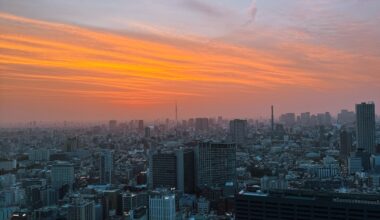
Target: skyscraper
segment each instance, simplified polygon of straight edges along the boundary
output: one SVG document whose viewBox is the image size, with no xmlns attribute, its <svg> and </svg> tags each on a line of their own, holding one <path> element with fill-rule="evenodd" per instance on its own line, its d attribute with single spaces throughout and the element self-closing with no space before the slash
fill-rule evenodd
<svg viewBox="0 0 380 220">
<path fill-rule="evenodd" d="M 339 114 L 338 112 L 337 121 L 340 125 L 341 124 L 353 123 L 355 120 L 355 114 L 354 112 L 343 109 Z"/>
<path fill-rule="evenodd" d="M 196 185 L 201 188 L 208 186 L 210 187 L 215 186 L 219 186 L 223 185 L 227 182 L 235 182 L 236 178 L 236 144 L 222 143 L 203 142 L 198 144 L 195 151 L 196 171 Z"/>
<path fill-rule="evenodd" d="M 231 141 L 234 143 L 241 144 L 242 144 L 245 142 L 247 134 L 247 121 L 245 120 L 235 119 L 231 121 L 230 122 L 230 127 L 229 125 Z"/>
<path fill-rule="evenodd" d="M 310 118 L 311 120 L 310 112 L 304 112 L 306 113 L 301 113 L 300 116 L 300 124 L 303 126 L 309 126 L 310 124 Z"/>
<path fill-rule="evenodd" d="M 100 183 L 103 184 L 111 184 L 112 179 L 113 161 L 113 155 L 111 151 L 110 150 L 106 150 L 102 152 L 100 156 Z"/>
<path fill-rule="evenodd" d="M 271 109 L 271 130 L 273 136 L 274 130 L 274 108 L 272 104 Z"/>
<path fill-rule="evenodd" d="M 145 135 L 144 133 L 145 138 L 150 138 L 151 136 L 151 134 L 152 128 L 148 126 L 149 127 L 145 127 Z"/>
<path fill-rule="evenodd" d="M 171 188 L 173 187 L 183 192 L 188 193 L 193 193 L 194 191 L 195 178 L 194 175 L 194 151 L 191 149 L 180 149 L 174 152 L 165 152 L 163 153 L 159 152 L 152 155 L 150 159 L 150 167 L 152 170 L 151 174 L 152 176 L 151 183 L 153 189 L 161 187 Z"/>
<path fill-rule="evenodd" d="M 209 128 L 209 119 L 207 118 L 196 118 L 195 121 L 195 130 L 199 132 L 202 131 L 207 131 Z"/>
<path fill-rule="evenodd" d="M 362 103 L 356 105 L 356 124 L 357 144 L 357 148 L 359 149 L 363 149 L 369 153 L 374 153 L 376 144 L 375 110 L 375 104 L 373 103 Z"/>
<path fill-rule="evenodd" d="M 138 120 L 138 132 L 144 132 L 144 120 Z"/>
<path fill-rule="evenodd" d="M 74 182 L 74 168 L 73 164 L 66 162 L 59 162 L 55 164 L 54 164 L 51 169 L 51 177 L 52 187 L 55 189 L 59 189 L 63 186 L 68 185 L 70 190 L 71 189 Z"/>
<path fill-rule="evenodd" d="M 344 129 L 340 133 L 340 155 L 342 159 L 346 159 L 350 154 L 351 151 L 352 153 L 352 134 L 351 132 Z"/>
<path fill-rule="evenodd" d="M 161 192 L 156 192 L 152 193 L 149 197 L 149 219 L 152 220 L 175 220 L 176 218 L 175 194 L 174 194 L 170 192 L 163 191 L 159 191 Z"/>
<path fill-rule="evenodd" d="M 285 125 L 286 127 L 290 127 L 294 126 L 296 122 L 296 118 L 295 113 L 284 113 L 286 114 L 282 114 L 279 119 L 281 123 Z"/>
<path fill-rule="evenodd" d="M 174 187 L 177 188 L 177 161 L 176 156 L 174 152 L 159 152 L 152 155 L 150 160 L 152 172 L 151 174 L 152 176 L 152 185 L 153 189 L 160 187 L 166 187 L 170 188 Z"/>
<path fill-rule="evenodd" d="M 182 149 L 182 148 L 176 151 L 177 167 L 177 189 L 185 193 L 194 193 L 195 185 L 195 171 L 194 150 L 192 149 Z"/>
</svg>

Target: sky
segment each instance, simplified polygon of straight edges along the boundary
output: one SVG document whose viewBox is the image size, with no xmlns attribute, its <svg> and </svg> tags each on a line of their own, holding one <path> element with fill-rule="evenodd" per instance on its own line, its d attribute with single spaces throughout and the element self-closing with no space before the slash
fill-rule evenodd
<svg viewBox="0 0 380 220">
<path fill-rule="evenodd" d="M 353 110 L 356 102 L 371 101 L 380 106 L 380 1 L 376 0 L 192 0 L 32 0 L 0 0 L 0 123 L 31 121 L 59 121 L 63 120 L 84 121 L 116 119 L 137 119 L 174 118 L 174 105 L 178 103 L 179 118 L 203 116 L 220 116 L 241 118 L 254 117 L 269 117 L 270 105 L 274 105 L 276 114 L 291 112 L 330 112 L 335 114 L 342 109 Z"/>
</svg>

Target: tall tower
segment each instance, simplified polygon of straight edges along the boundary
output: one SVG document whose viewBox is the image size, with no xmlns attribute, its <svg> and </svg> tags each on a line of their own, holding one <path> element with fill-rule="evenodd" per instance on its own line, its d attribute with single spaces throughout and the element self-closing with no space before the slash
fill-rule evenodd
<svg viewBox="0 0 380 220">
<path fill-rule="evenodd" d="M 112 177 L 113 163 L 113 155 L 111 151 L 109 150 L 103 151 L 100 157 L 100 183 L 103 184 L 111 184 Z"/>
<path fill-rule="evenodd" d="M 175 104 L 175 114 L 176 126 L 178 126 L 178 114 L 177 101 Z"/>
<path fill-rule="evenodd" d="M 356 106 L 356 123 L 357 145 L 357 149 L 363 149 L 367 151 L 369 153 L 374 153 L 375 149 L 376 141 L 376 133 L 375 110 L 375 104 L 373 103 L 366 103 L 362 102 L 364 103 L 358 104 Z"/>
<path fill-rule="evenodd" d="M 178 135 L 178 113 L 177 102 L 175 102 L 175 131 L 177 137 Z"/>
</svg>

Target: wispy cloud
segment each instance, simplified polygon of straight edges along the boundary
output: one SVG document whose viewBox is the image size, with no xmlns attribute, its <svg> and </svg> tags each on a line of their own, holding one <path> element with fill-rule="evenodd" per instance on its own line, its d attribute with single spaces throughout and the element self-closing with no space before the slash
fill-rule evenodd
<svg viewBox="0 0 380 220">
<path fill-rule="evenodd" d="M 245 25 L 248 25 L 254 22 L 254 20 L 255 20 L 258 9 L 257 10 L 256 0 L 253 0 L 250 5 L 248 9 L 247 8 L 247 13 L 249 17 L 249 18 Z"/>
<path fill-rule="evenodd" d="M 286 42 L 282 42 L 274 32 L 266 31 L 264 36 L 275 40 L 272 47 L 257 47 L 248 43 L 244 46 L 222 40 L 213 40 L 205 41 L 201 38 L 191 37 L 179 37 L 170 33 L 158 34 L 154 31 L 143 34 L 111 31 L 32 19 L 0 13 L 0 89 L 3 95 L 2 102 L 11 103 L 2 106 L 14 106 L 0 111 L 7 112 L 6 117 L 13 114 L 11 109 L 22 104 L 33 106 L 40 99 L 49 106 L 62 100 L 58 105 L 61 109 L 64 102 L 82 106 L 86 102 L 89 107 L 82 111 L 104 107 L 94 104 L 99 103 L 112 106 L 119 105 L 125 108 L 133 106 L 155 106 L 161 104 L 170 103 L 174 100 L 198 105 L 206 100 L 219 100 L 221 96 L 228 102 L 246 103 L 248 101 L 261 100 L 265 97 L 276 97 L 281 94 L 296 90 L 295 95 L 312 91 L 324 91 L 337 88 L 346 89 L 364 85 L 378 88 L 380 78 L 376 77 L 380 69 L 378 57 L 362 56 L 324 45 L 315 45 L 308 42 L 309 34 L 298 29 L 289 31 L 289 35 L 296 35 L 307 40 Z M 255 29 L 247 32 L 237 33 L 233 37 L 241 39 L 255 39 Z M 293 98 L 281 98 L 285 101 L 293 102 Z M 363 68 L 368 74 L 361 75 Z"/>
<path fill-rule="evenodd" d="M 207 1 L 191 0 L 182 0 L 182 4 L 190 9 L 198 12 L 202 14 L 207 16 L 222 17 L 228 15 L 229 15 L 229 11 L 226 10 L 226 9 L 213 5 L 207 3 Z"/>
</svg>

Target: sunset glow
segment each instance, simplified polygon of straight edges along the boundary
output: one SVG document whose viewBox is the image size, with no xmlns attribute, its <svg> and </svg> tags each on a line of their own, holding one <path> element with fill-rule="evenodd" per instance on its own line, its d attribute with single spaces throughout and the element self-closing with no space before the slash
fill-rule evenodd
<svg viewBox="0 0 380 220">
<path fill-rule="evenodd" d="M 262 116 L 267 109 L 262 108 L 255 111 L 249 109 L 258 104 L 268 106 L 275 101 L 284 112 L 303 102 L 305 112 L 310 107 L 323 111 L 323 106 L 341 98 L 343 106 L 335 106 L 335 110 L 350 105 L 363 98 L 380 102 L 380 54 L 366 53 L 359 53 L 350 48 L 340 48 L 310 40 L 313 36 L 306 31 L 289 29 L 283 32 L 283 38 L 269 43 L 266 39 L 277 39 L 276 33 L 266 28 L 261 31 L 239 29 L 234 33 L 219 37 L 172 33 L 140 26 L 135 30 L 122 31 L 66 22 L 51 21 L 3 12 L 0 15 L 0 85 L 1 99 L 0 116 L 2 121 L 78 119 L 88 120 L 95 119 L 142 117 L 149 112 L 156 117 L 172 117 L 173 102 L 179 102 L 182 115 L 217 115 L 222 107 L 227 114 L 239 114 L 243 116 Z M 374 42 L 373 47 L 380 49 L 378 37 Z M 240 106 L 245 109 L 234 111 L 234 106 Z M 326 90 L 336 93 L 326 97 Z M 257 43 L 264 39 L 266 44 Z"/>
</svg>

